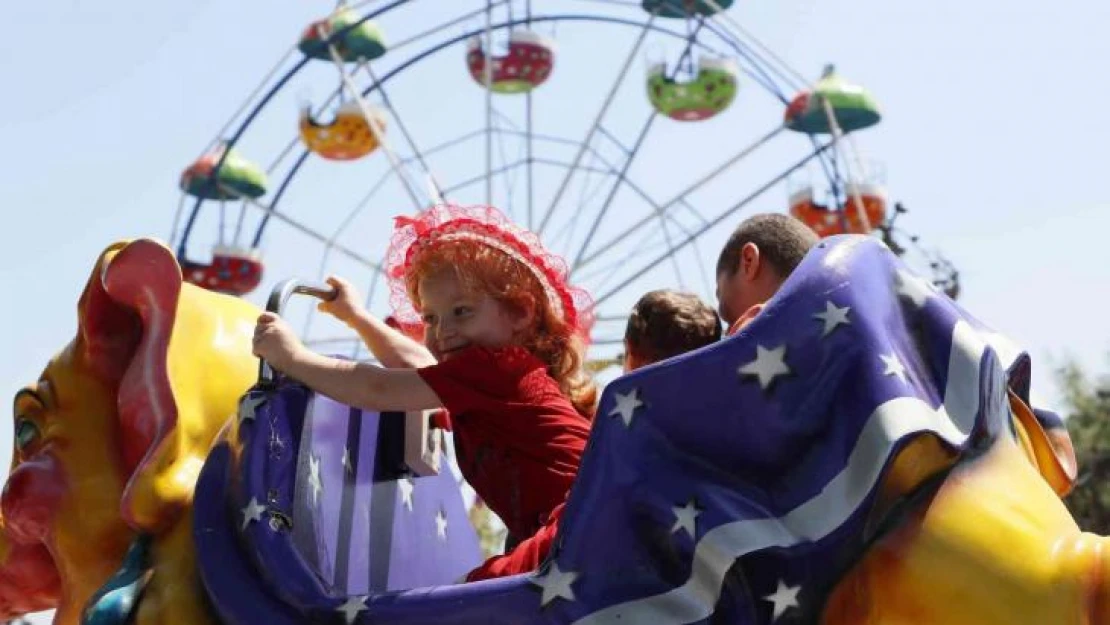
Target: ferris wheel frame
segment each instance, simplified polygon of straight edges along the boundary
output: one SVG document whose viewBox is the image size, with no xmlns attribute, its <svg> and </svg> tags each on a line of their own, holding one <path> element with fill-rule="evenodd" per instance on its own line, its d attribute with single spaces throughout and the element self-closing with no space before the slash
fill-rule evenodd
<svg viewBox="0 0 1110 625">
<path fill-rule="evenodd" d="M 684 58 L 693 50 L 746 60 L 738 70 L 785 105 L 789 100 L 772 74 L 789 89 L 804 89 L 809 84 L 778 58 L 764 59 L 756 48 L 767 50 L 721 11 L 711 16 L 697 16 L 693 32 L 683 32 L 657 24 L 655 14 L 638 19 L 603 14 L 567 13 L 532 15 L 529 1 L 526 15 L 494 23 L 490 17 L 495 8 L 513 5 L 512 0 L 486 1 L 486 6 L 419 33 L 390 47 L 391 52 L 485 14 L 486 25 L 439 41 L 415 53 L 378 77 L 366 62 L 359 63 L 350 74 L 365 68 L 373 83 L 356 94 L 361 99 L 378 92 L 413 154 L 394 161 L 382 180 L 392 174 L 401 180 L 418 211 L 445 194 L 424 160 L 432 151 L 422 152 L 413 141 L 395 107 L 391 105 L 386 86 L 391 80 L 419 63 L 472 38 L 484 35 L 488 51 L 492 33 L 547 23 L 582 22 L 607 24 L 639 29 L 640 34 L 627 58 L 625 70 L 634 58 L 648 32 L 687 42 Z M 596 215 L 590 233 L 570 264 L 574 274 L 597 259 L 609 244 L 599 244 L 591 254 L 588 247 L 617 190 L 624 184 L 648 202 L 654 210 L 619 236 L 628 236 L 656 219 L 665 220 L 664 212 L 683 201 L 686 196 L 738 163 L 785 129 L 785 124 L 778 125 L 666 202 L 654 202 L 625 175 L 658 112 L 654 111 L 620 168 L 606 163 L 607 173 L 616 178 L 604 207 Z M 647 262 L 629 277 L 595 297 L 595 308 L 711 230 L 816 158 L 833 186 L 837 180 L 835 150 L 839 136 L 823 142 L 811 134 L 812 151 L 711 220 L 702 217 L 703 225 L 676 244 L 668 238 L 666 251 Z M 263 213 L 251 239 L 250 248 L 258 247 L 271 220 L 278 220 L 324 245 L 321 269 L 335 251 L 379 274 L 383 270 L 378 262 L 343 245 L 336 240 L 342 224 L 330 238 L 278 210 L 285 193 L 312 152 L 305 146 L 266 202 L 243 197 L 235 236 L 238 240 L 248 205 Z M 244 117 L 225 142 L 229 149 L 221 155 L 213 170 L 213 181 L 231 150 L 259 115 L 314 58 L 306 54 L 274 82 L 249 112 L 246 107 L 258 96 L 295 51 L 295 46 L 276 66 L 212 142 L 216 144 L 240 116 Z M 597 152 L 589 145 L 627 71 L 620 72 L 607 98 L 571 164 L 556 163 L 566 168 L 566 175 L 537 230 L 541 235 L 572 176 L 584 167 L 580 161 L 587 152 Z M 178 237 L 179 218 L 188 196 L 183 193 L 171 236 L 181 262 L 189 264 L 188 245 L 205 199 L 197 196 Z M 487 118 L 486 128 L 469 134 L 486 136 L 486 194 L 489 198 L 494 171 L 492 164 L 492 136 L 507 131 L 493 126 L 492 89 L 485 89 Z M 524 132 L 528 148 L 528 228 L 534 228 L 531 179 L 533 165 L 543 161 L 532 154 L 533 140 L 546 138 L 535 136 L 532 127 L 532 93 L 525 93 L 528 127 Z M 412 2 L 408 0 L 396 0 L 366 14 L 327 37 L 326 45 L 332 48 L 350 30 Z M 400 167 L 419 163 L 434 190 L 428 202 L 420 202 Z M 345 90 L 352 91 L 345 64 L 335 59 L 343 80 L 319 108 L 330 106 Z M 296 136 L 266 169 L 272 173 L 300 143 Z M 730 49 L 725 51 L 696 37 L 704 27 Z M 611 0 L 588 0 L 599 4 L 635 6 L 639 11 L 639 3 L 622 3 Z M 756 43 L 743 42 L 736 29 Z M 361 209 L 356 206 L 344 223 Z"/>
</svg>

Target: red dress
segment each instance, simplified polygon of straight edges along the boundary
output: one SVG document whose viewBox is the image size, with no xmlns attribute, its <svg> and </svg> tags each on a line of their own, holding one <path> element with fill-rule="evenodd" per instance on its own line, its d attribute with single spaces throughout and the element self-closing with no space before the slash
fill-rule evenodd
<svg viewBox="0 0 1110 625">
<path fill-rule="evenodd" d="M 546 556 L 557 529 L 563 502 L 575 477 L 589 434 L 590 424 L 561 392 L 557 382 L 547 374 L 545 364 L 522 347 L 497 348 L 469 347 L 442 363 L 419 369 L 419 374 L 437 395 L 448 412 L 460 469 L 477 494 L 505 523 L 512 537 L 528 537 L 507 555 L 494 557 L 467 575 L 469 581 L 533 571 Z"/>
</svg>

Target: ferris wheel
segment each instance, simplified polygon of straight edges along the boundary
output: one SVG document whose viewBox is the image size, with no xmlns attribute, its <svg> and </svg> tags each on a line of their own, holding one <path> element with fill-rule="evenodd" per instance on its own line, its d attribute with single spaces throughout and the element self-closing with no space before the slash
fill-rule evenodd
<svg viewBox="0 0 1110 625">
<path fill-rule="evenodd" d="M 903 251 L 881 179 L 862 157 L 854 136 L 881 121 L 879 107 L 870 93 L 828 67 L 812 83 L 746 30 L 729 0 L 452 0 L 382 0 L 340 5 L 290 38 L 290 49 L 180 179 L 182 196 L 171 237 L 188 282 L 244 297 L 281 278 L 343 275 L 362 285 L 371 311 L 389 313 L 380 264 L 395 217 L 444 201 L 497 206 L 566 258 L 574 282 L 590 291 L 596 303 L 593 348 L 600 359 L 619 353 L 627 311 L 643 291 L 664 287 L 684 288 L 712 300 L 715 282 L 711 270 L 720 244 L 747 210 L 790 211 L 824 236 L 846 232 L 875 233 Z M 306 341 L 338 351 L 351 340 L 307 309 L 301 320 Z"/>
</svg>

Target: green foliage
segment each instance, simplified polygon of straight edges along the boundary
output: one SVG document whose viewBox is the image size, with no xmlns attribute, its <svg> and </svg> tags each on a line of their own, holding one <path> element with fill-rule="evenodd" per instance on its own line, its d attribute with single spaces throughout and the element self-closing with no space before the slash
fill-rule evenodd
<svg viewBox="0 0 1110 625">
<path fill-rule="evenodd" d="M 504 552 L 504 547 L 507 536 L 507 531 L 503 524 L 489 508 L 482 501 L 477 501 L 469 510 L 470 521 L 476 530 L 484 559 Z"/>
<path fill-rule="evenodd" d="M 1079 470 L 1079 476 L 1075 490 L 1064 500 L 1083 530 L 1110 536 L 1110 378 L 1103 376 L 1094 381 L 1074 362 L 1069 362 L 1057 370 L 1057 378 L 1069 411 L 1066 422 L 1076 453 Z"/>
</svg>

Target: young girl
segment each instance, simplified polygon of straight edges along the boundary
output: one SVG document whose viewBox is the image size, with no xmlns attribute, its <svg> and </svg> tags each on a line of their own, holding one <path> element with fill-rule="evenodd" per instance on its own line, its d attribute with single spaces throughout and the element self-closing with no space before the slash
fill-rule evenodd
<svg viewBox="0 0 1110 625">
<path fill-rule="evenodd" d="M 511 539 L 522 539 L 510 553 L 490 559 L 467 576 L 468 581 L 532 571 L 546 558 L 589 433 L 597 391 L 582 367 L 590 323 L 588 295 L 567 285 L 565 263 L 544 249 L 535 235 L 516 227 L 494 208 L 436 206 L 411 218 L 398 218 L 386 262 L 395 317 L 389 325 L 368 315 L 356 302 L 348 285 L 332 279 L 340 297 L 320 307 L 352 326 L 387 368 L 324 357 L 306 349 L 282 320 L 269 312 L 260 316 L 254 337 L 254 353 L 277 369 L 341 403 L 372 411 L 400 411 L 445 408 L 455 439 L 460 469 L 480 498 L 507 524 Z M 423 321 L 426 351 L 397 327 L 411 329 Z"/>
</svg>

